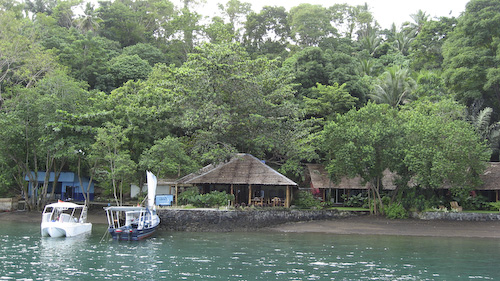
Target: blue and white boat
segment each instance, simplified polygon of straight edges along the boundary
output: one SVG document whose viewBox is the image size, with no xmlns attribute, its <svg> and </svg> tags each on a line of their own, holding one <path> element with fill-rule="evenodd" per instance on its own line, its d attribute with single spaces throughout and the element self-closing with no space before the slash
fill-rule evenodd
<svg viewBox="0 0 500 281">
<path fill-rule="evenodd" d="M 150 237 L 155 232 L 159 225 L 160 219 L 156 212 L 154 201 L 156 192 L 157 179 L 151 172 L 147 171 L 148 196 L 147 207 L 136 206 L 113 206 L 104 208 L 106 212 L 108 221 L 108 231 L 111 235 L 113 239 L 118 240 L 138 241 Z"/>
</svg>

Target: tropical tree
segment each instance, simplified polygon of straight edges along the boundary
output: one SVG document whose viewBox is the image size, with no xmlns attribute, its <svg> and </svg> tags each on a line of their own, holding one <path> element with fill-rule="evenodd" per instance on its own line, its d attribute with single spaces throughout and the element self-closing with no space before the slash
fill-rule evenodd
<svg viewBox="0 0 500 281">
<path fill-rule="evenodd" d="M 420 29 L 416 37 L 410 44 L 411 52 L 409 55 L 412 60 L 412 67 L 417 70 L 424 69 L 433 70 L 442 68 L 443 58 L 443 52 L 442 47 L 445 41 L 449 38 L 449 34 L 453 31 L 457 23 L 457 19 L 453 18 L 442 17 L 437 20 L 426 21 Z"/>
<path fill-rule="evenodd" d="M 404 103 L 409 99 L 411 94 L 415 87 L 415 81 L 410 77 L 408 69 L 403 69 L 398 66 L 394 66 L 387 69 L 378 79 L 374 86 L 374 93 L 369 95 L 369 97 L 378 103 L 384 103 L 388 104 L 393 107 L 396 107 Z"/>
<path fill-rule="evenodd" d="M 239 39 L 241 31 L 240 26 L 243 26 L 242 19 L 246 17 L 250 13 L 251 9 L 251 4 L 247 2 L 242 2 L 238 0 L 229 0 L 225 5 L 221 4 L 218 5 L 219 9 L 224 15 L 228 17 L 230 26 L 232 27 L 232 31 L 237 36 L 235 37 Z"/>
<path fill-rule="evenodd" d="M 398 111 L 386 104 L 377 105 L 373 103 L 369 103 L 358 110 L 353 109 L 343 115 L 337 114 L 336 118 L 325 126 L 322 137 L 322 144 L 326 157 L 326 169 L 333 180 L 337 182 L 343 177 L 353 178 L 359 175 L 364 183 L 369 183 L 369 191 L 373 199 L 372 211 L 376 214 L 383 213 L 383 204 L 381 195 L 383 174 L 386 169 L 392 170 L 400 159 L 396 141 L 401 137 L 401 127 L 397 117 Z"/>
<path fill-rule="evenodd" d="M 125 146 L 129 139 L 126 137 L 127 129 L 108 122 L 102 128 L 98 128 L 95 142 L 92 146 L 92 152 L 90 157 L 91 161 L 96 161 L 98 164 L 96 168 L 98 170 L 97 174 L 100 179 L 109 183 L 116 203 L 118 206 L 122 205 L 123 199 L 123 192 L 124 186 L 128 186 L 131 182 L 136 168 L 136 163 L 131 160 L 128 150 L 126 150 Z"/>
<path fill-rule="evenodd" d="M 187 147 L 181 140 L 174 137 L 169 136 L 159 140 L 156 140 L 154 145 L 149 149 L 143 152 L 140 159 L 139 165 L 144 170 L 148 170 L 153 171 L 156 176 L 162 178 L 167 178 L 170 176 L 174 176 L 178 177 L 196 171 L 198 167 L 196 163 L 188 154 Z"/>
<path fill-rule="evenodd" d="M 490 156 L 490 151 L 471 125 L 465 118 L 465 108 L 449 98 L 438 102 L 433 102 L 427 99 L 422 99 L 402 108 L 400 113 L 404 134 L 399 144 L 403 152 L 401 166 L 396 171 L 408 181 L 412 180 L 413 184 L 423 188 L 440 188 L 447 185 L 454 194 L 468 195 L 470 190 L 476 188 L 480 183 L 479 175 L 481 175 Z"/>
<path fill-rule="evenodd" d="M 331 25 L 330 16 L 328 10 L 320 5 L 300 4 L 300 5 L 292 8 L 289 13 L 289 23 L 291 30 L 291 36 L 299 45 L 304 47 L 317 46 L 323 39 L 337 35 L 337 30 Z"/>
<path fill-rule="evenodd" d="M 497 152 L 499 148 L 500 140 L 500 122 L 491 122 L 492 117 L 493 109 L 489 107 L 486 107 L 478 111 L 473 109 L 476 107 L 472 107 L 472 109 L 468 117 L 470 122 L 477 133 L 480 137 L 483 142 L 486 142 L 492 151 Z"/>
<path fill-rule="evenodd" d="M 83 15 L 81 16 L 76 20 L 78 29 L 85 33 L 90 31 L 95 32 L 100 28 L 100 25 L 103 19 L 99 18 L 98 14 L 91 2 L 87 2 L 86 5 Z"/>
<path fill-rule="evenodd" d="M 251 12 L 247 17 L 245 24 L 245 32 L 243 38 L 243 44 L 251 55 L 255 53 L 259 55 L 273 56 L 282 55 L 286 52 L 286 48 L 290 35 L 290 27 L 288 23 L 288 14 L 284 7 L 278 7 L 264 6 L 259 13 Z"/>
<path fill-rule="evenodd" d="M 379 27 L 370 11 L 367 2 L 363 5 L 352 6 L 347 4 L 336 4 L 330 7 L 329 10 L 331 16 L 331 20 L 335 27 L 337 27 L 344 34 L 346 38 L 350 39 L 358 33 L 362 33 L 368 30 Z"/>
<path fill-rule="evenodd" d="M 306 111 L 308 115 L 327 120 L 332 120 L 338 112 L 341 114 L 346 112 L 355 106 L 357 99 L 349 94 L 345 89 L 345 84 L 340 86 L 337 83 L 332 86 L 326 86 L 318 83 L 316 87 L 312 88 L 309 97 L 303 97 Z"/>
<path fill-rule="evenodd" d="M 500 80 L 499 59 L 498 52 L 499 48 L 498 38 L 500 38 L 500 16 L 497 12 L 500 7 L 500 2 L 492 0 L 472 0 L 467 5 L 465 11 L 459 19 L 457 25 L 446 41 L 443 46 L 444 66 L 444 75 L 447 86 L 456 94 L 458 99 L 468 105 L 470 105 L 476 100 L 480 99 L 484 100 L 486 104 L 492 105 L 494 112 L 499 112 L 500 96 Z"/>
</svg>

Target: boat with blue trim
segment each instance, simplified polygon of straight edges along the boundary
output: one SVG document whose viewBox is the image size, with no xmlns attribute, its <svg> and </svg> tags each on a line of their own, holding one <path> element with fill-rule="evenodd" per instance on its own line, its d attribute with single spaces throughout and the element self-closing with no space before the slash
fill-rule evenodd
<svg viewBox="0 0 500 281">
<path fill-rule="evenodd" d="M 108 221 L 108 231 L 111 235 L 113 239 L 118 240 L 138 241 L 150 237 L 156 230 L 160 223 L 160 219 L 156 212 L 156 207 L 154 202 L 156 191 L 157 179 L 151 172 L 147 171 L 148 187 L 148 202 L 147 207 L 137 206 L 112 206 L 104 208 L 106 212 Z"/>
</svg>

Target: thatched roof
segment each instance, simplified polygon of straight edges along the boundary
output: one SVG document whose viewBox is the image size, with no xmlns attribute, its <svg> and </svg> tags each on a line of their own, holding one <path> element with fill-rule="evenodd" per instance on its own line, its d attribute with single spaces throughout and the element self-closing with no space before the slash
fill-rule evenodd
<svg viewBox="0 0 500 281">
<path fill-rule="evenodd" d="M 500 190 L 500 163 L 498 162 L 490 162 L 487 168 L 484 173 L 480 176 L 484 183 L 479 189 L 480 190 Z"/>
<path fill-rule="evenodd" d="M 335 184 L 331 181 L 329 176 L 323 165 L 319 164 L 306 164 L 312 188 L 327 189 L 368 189 L 368 183 L 363 185 L 361 177 L 357 176 L 353 178 L 343 177 L 339 183 Z M 382 182 L 385 190 L 394 190 L 395 186 L 393 182 L 395 174 L 387 170 L 386 170 L 383 177 Z"/>
<path fill-rule="evenodd" d="M 196 173 L 191 174 L 179 180 L 178 183 L 185 184 L 223 184 L 266 185 L 296 186 L 297 184 L 283 175 L 279 173 L 255 157 L 249 154 L 238 154 L 228 162 L 216 166 L 210 165 Z"/>
</svg>

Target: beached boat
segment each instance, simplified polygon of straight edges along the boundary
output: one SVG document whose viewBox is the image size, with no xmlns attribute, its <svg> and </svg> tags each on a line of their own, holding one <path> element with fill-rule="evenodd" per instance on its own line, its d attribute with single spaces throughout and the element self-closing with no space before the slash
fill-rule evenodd
<svg viewBox="0 0 500 281">
<path fill-rule="evenodd" d="M 106 212 L 108 221 L 108 231 L 114 240 L 130 240 L 134 241 L 143 239 L 151 236 L 156 230 L 160 222 L 160 219 L 156 212 L 155 203 L 154 203 L 156 192 L 157 179 L 151 172 L 147 171 L 147 180 L 148 188 L 147 207 L 121 206 L 113 206 L 104 208 Z"/>
<path fill-rule="evenodd" d="M 46 205 L 42 214 L 41 231 L 41 236 L 60 237 L 70 237 L 90 233 L 93 225 L 87 221 L 87 207 L 84 205 L 79 205 L 74 203 L 59 201 L 59 202 Z"/>
</svg>

